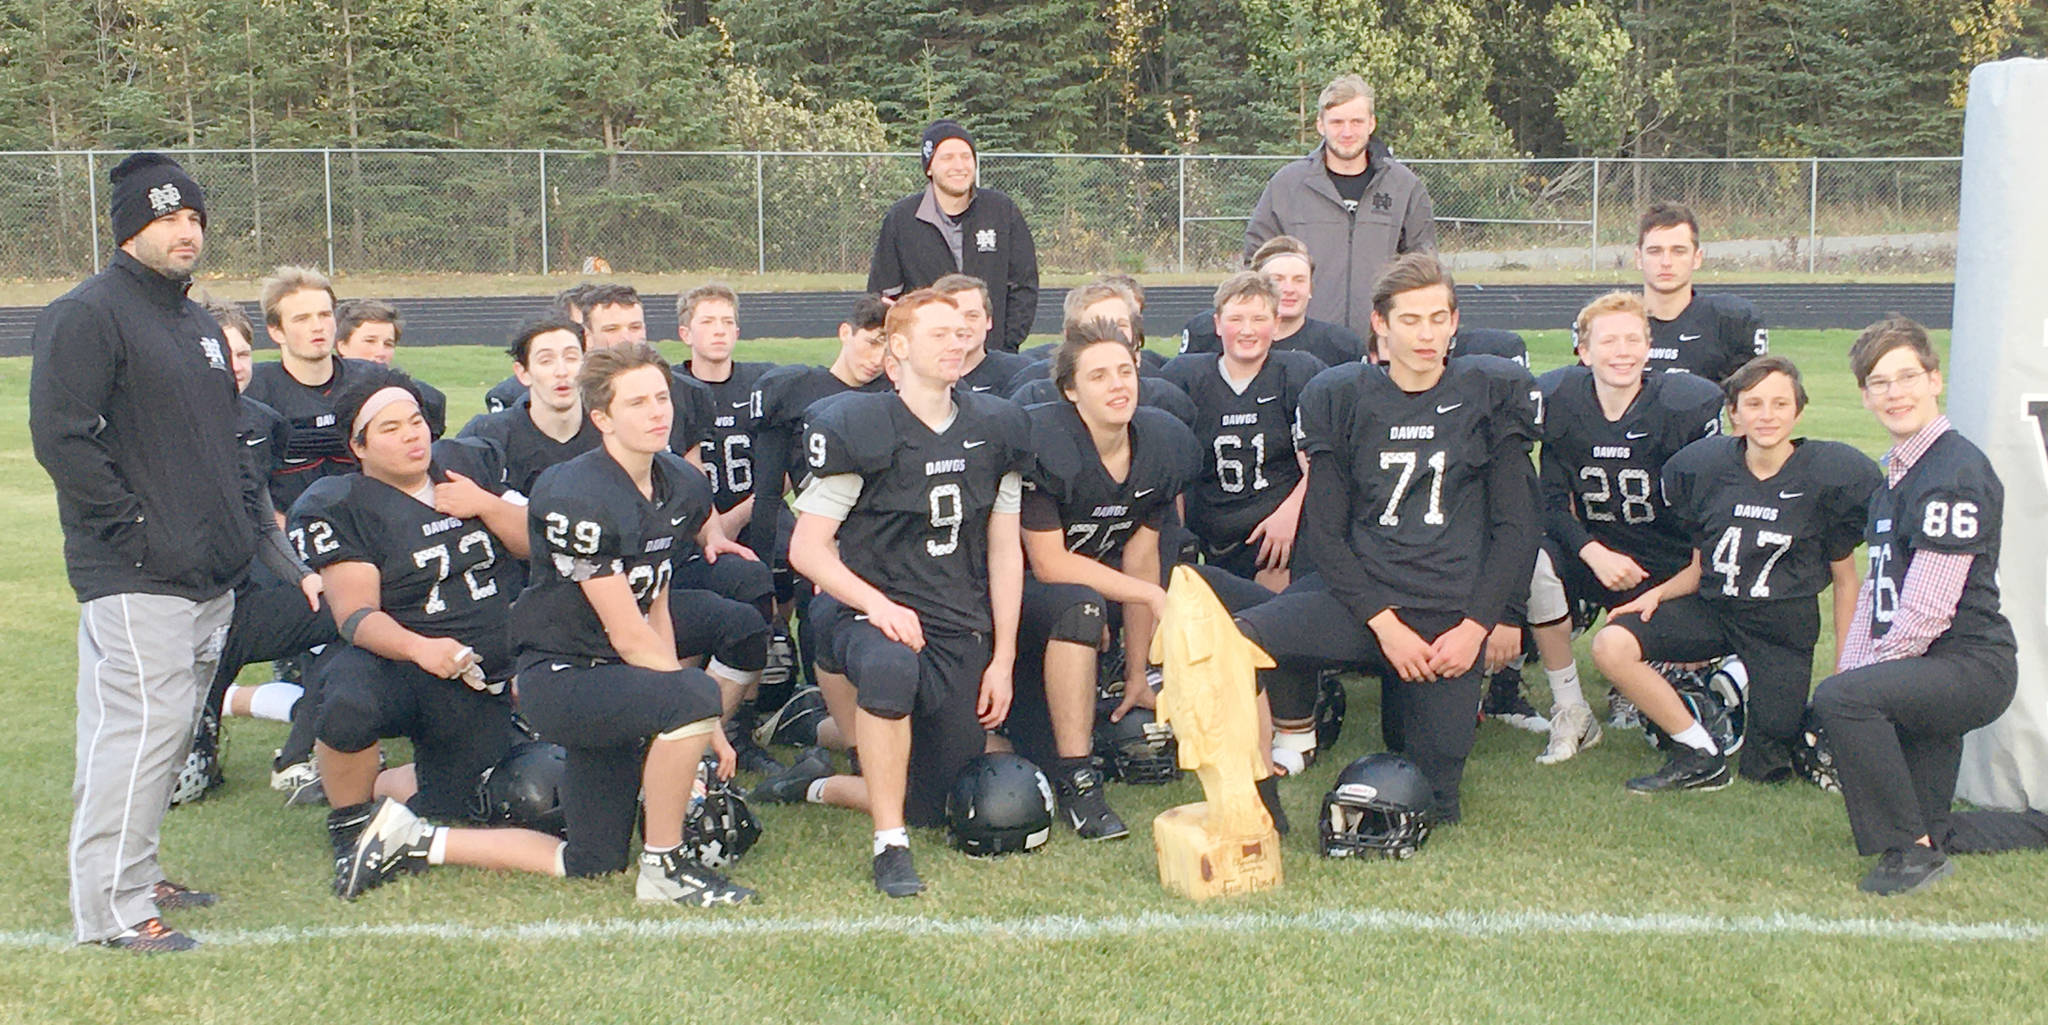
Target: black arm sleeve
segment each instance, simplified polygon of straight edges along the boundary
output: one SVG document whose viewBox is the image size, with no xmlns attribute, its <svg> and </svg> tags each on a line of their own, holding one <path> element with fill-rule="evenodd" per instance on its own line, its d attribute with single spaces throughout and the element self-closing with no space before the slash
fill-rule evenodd
<svg viewBox="0 0 2048 1025">
<path fill-rule="evenodd" d="M 1312 454 L 1300 530 L 1309 558 L 1332 592 L 1362 625 L 1394 603 L 1391 594 L 1381 582 L 1372 580 L 1346 538 L 1351 520 L 1351 491 L 1342 456 L 1330 451 Z"/>
<path fill-rule="evenodd" d="M 1511 597 L 1518 588 L 1526 593 L 1532 575 L 1538 543 L 1537 488 L 1524 440 L 1511 434 L 1497 442 L 1489 467 L 1487 500 L 1490 534 L 1472 604 L 1466 614 L 1489 631 L 1499 623 Z"/>
<path fill-rule="evenodd" d="M 1542 515 L 1545 532 L 1558 541 L 1567 556 L 1575 557 L 1592 538 L 1572 509 L 1574 495 L 1570 471 L 1561 460 L 1552 455 L 1550 445 L 1546 442 L 1540 457 L 1541 473 Z"/>
<path fill-rule="evenodd" d="M 740 543 L 767 559 L 774 550 L 777 527 L 786 487 L 784 478 L 787 470 L 791 438 L 790 425 L 778 424 L 761 428 L 754 437 L 752 450 L 755 474 L 755 508 L 741 532 Z"/>
</svg>

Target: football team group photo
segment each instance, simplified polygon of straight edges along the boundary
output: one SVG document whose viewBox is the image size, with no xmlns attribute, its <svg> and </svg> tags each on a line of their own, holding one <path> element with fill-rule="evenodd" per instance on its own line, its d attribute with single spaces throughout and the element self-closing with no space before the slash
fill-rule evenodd
<svg viewBox="0 0 2048 1025">
<path fill-rule="evenodd" d="M 1118 1020 L 1138 1005 L 1233 1021 L 1248 1012 L 1223 992 L 1161 982 L 1093 1014 L 1059 975 L 1084 950 L 1105 979 L 1244 972 L 1309 981 L 1364 950 L 1412 946 L 1386 985 L 1419 987 L 1447 1020 L 1553 1020 L 1577 990 L 1621 994 L 1695 948 L 1652 1020 L 1717 1020 L 1704 980 L 1763 972 L 1738 1005 L 1878 1020 L 1952 1020 L 1913 994 L 2033 1005 L 2040 992 L 1999 971 L 2039 951 L 2048 779 L 2040 546 L 2048 425 L 2041 347 L 2048 225 L 2018 166 L 2040 150 L 2041 61 L 1981 64 L 1957 100 L 1962 222 L 1940 293 L 1749 268 L 1745 225 L 1698 189 L 1645 187 L 1594 212 L 1595 269 L 1542 277 L 1477 250 L 1469 184 L 1487 165 L 1431 160 L 1431 139 L 1390 137 L 1387 81 L 1326 62 L 1289 98 L 1308 139 L 1223 212 L 1228 261 L 1208 271 L 1052 255 L 1085 213 L 988 185 L 1017 129 L 953 89 L 882 111 L 915 135 L 913 189 L 877 198 L 854 238 L 759 219 L 762 246 L 851 246 L 862 275 L 778 285 L 746 270 L 644 273 L 600 259 L 461 302 L 336 258 L 333 209 L 326 257 L 212 274 L 214 251 L 247 244 L 249 184 L 172 143 L 100 151 L 92 162 L 94 271 L 20 305 L 26 345 L 0 376 L 23 420 L 7 504 L 46 541 L 33 591 L 9 583 L 14 706 L 34 705 L 48 743 L 0 765 L 24 786 L 0 819 L 27 860 L 0 945 L 73 958 L 183 952 L 219 975 L 344 1009 L 351 989 L 300 986 L 362 953 L 369 992 L 467 1017 L 728 1017 L 699 993 L 746 992 L 749 1018 Z M 448 979 L 480 978 L 456 950 L 476 942 L 517 964 L 573 963 L 584 1011 L 520 1002 L 529 980 L 390 996 L 448 951 Z M 16 1005 L 22 1021 L 122 1014 L 162 985 L 66 961 L 53 992 Z M 1858 965 L 1813 1005 L 1792 997 L 1805 946 Z M 669 965 L 670 1008 L 603 964 L 610 948 Z M 955 1004 L 984 983 L 994 971 L 1006 1004 Z M 160 1013 L 217 1021 L 183 996 Z M 563 176 L 548 195 L 607 185 Z M 1943 961 L 1987 958 L 1943 982 Z"/>
</svg>

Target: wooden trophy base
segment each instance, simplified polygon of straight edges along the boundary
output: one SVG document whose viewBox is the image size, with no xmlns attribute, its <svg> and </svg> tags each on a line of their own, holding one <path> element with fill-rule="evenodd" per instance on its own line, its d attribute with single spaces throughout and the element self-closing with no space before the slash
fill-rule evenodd
<svg viewBox="0 0 2048 1025">
<path fill-rule="evenodd" d="M 1214 836 L 1207 830 L 1208 808 L 1206 801 L 1172 807 L 1154 818 L 1153 833 L 1161 883 L 1167 890 L 1198 900 L 1255 892 L 1276 887 L 1282 883 L 1279 836 L 1268 821 L 1264 835 L 1250 838 Z"/>
</svg>

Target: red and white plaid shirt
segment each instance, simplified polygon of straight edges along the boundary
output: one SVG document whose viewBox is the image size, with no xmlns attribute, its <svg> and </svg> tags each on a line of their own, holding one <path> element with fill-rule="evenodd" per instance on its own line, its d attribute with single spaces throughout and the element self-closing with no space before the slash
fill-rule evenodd
<svg viewBox="0 0 2048 1025">
<path fill-rule="evenodd" d="M 1876 580 L 1867 578 L 1861 586 L 1848 638 L 1842 646 L 1837 672 L 1881 662 L 1921 656 L 1951 625 L 1974 557 L 1965 553 L 1945 553 L 1916 550 L 1906 574 L 1891 624 L 1884 636 L 1873 641 L 1870 634 L 1870 616 Z M 1939 415 L 1926 426 L 1885 454 L 1886 488 L 1894 488 L 1939 437 L 1953 428 L 1945 415 Z"/>
</svg>

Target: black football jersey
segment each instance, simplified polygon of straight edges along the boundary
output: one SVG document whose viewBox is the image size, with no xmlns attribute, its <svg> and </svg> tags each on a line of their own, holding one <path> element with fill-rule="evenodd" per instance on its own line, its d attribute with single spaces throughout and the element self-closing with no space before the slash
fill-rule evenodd
<svg viewBox="0 0 2048 1025">
<path fill-rule="evenodd" d="M 1313 355 L 1327 367 L 1362 360 L 1367 348 L 1360 336 L 1343 325 L 1305 317 L 1302 327 L 1287 338 L 1275 338 L 1272 351 L 1301 351 Z M 1180 353 L 1220 353 L 1222 349 L 1213 311 L 1204 311 L 1189 320 L 1182 333 Z"/>
<path fill-rule="evenodd" d="M 1363 364 L 1334 368 L 1315 379 L 1301 399 L 1302 448 L 1312 456 L 1334 454 L 1346 471 L 1351 499 L 1350 547 L 1368 576 L 1397 596 L 1399 607 L 1464 612 L 1479 589 L 1491 527 L 1486 483 L 1497 451 L 1525 460 L 1535 427 L 1534 382 L 1516 364 L 1493 357 L 1473 356 L 1450 362 L 1434 388 L 1411 394 L 1397 386 L 1382 366 Z"/>
<path fill-rule="evenodd" d="M 288 442 L 289 425 L 280 414 L 266 404 L 242 394 L 238 403 L 237 436 L 242 445 L 248 472 L 257 480 L 268 482 L 281 464 L 282 453 Z"/>
<path fill-rule="evenodd" d="M 1196 416 L 1193 403 L 1179 387 L 1166 379 L 1141 370 L 1139 382 L 1139 402 L 1140 406 L 1161 409 L 1187 425 L 1192 426 Z M 1016 378 L 1010 397 L 1013 402 L 1026 407 L 1043 403 L 1065 401 L 1049 376 L 1050 361 L 1034 364 Z M 1038 373 L 1029 373 L 1034 367 Z"/>
<path fill-rule="evenodd" d="M 531 549 L 528 584 L 513 607 L 511 625 L 518 642 L 521 668 L 552 656 L 610 662 L 621 660 L 579 584 L 583 581 L 610 576 L 625 576 L 643 613 L 667 590 L 681 555 L 712 510 L 712 494 L 708 479 L 673 453 L 657 453 L 652 467 L 653 499 L 644 498 L 625 469 L 601 447 L 543 471 L 528 499 L 528 526 Z"/>
<path fill-rule="evenodd" d="M 1295 453 L 1293 426 L 1302 390 L 1325 366 L 1309 353 L 1274 351 L 1242 393 L 1234 391 L 1222 376 L 1217 354 L 1193 354 L 1174 358 L 1160 373 L 1187 393 L 1198 412 L 1193 428 L 1204 455 L 1203 472 L 1187 487 L 1186 522 L 1192 533 L 1215 546 L 1242 541 L 1260 521 L 1272 513 L 1301 479 L 1301 469 Z"/>
<path fill-rule="evenodd" d="M 702 382 L 710 392 L 711 418 L 710 436 L 700 445 L 700 457 L 712 482 L 717 510 L 724 512 L 740 504 L 753 493 L 754 470 L 752 397 L 758 380 L 776 365 L 766 362 L 733 362 L 731 375 L 722 382 Z M 677 376 L 690 376 L 687 362 L 676 367 Z"/>
<path fill-rule="evenodd" d="M 1526 341 L 1519 333 L 1509 330 L 1469 327 L 1461 327 L 1452 337 L 1448 350 L 1448 358 L 1455 358 L 1470 355 L 1491 355 L 1507 359 L 1526 368 L 1529 364 Z"/>
<path fill-rule="evenodd" d="M 1719 433 L 1723 395 L 1721 389 L 1702 377 L 1681 374 L 1647 376 L 1638 395 L 1619 419 L 1609 422 L 1599 402 L 1592 370 L 1580 364 L 1547 372 L 1540 380 L 1543 418 L 1541 468 L 1548 531 L 1572 557 L 1591 540 L 1636 560 L 1654 580 L 1666 579 L 1689 564 L 1694 541 L 1664 509 L 1657 489 L 1664 464 L 1679 450 L 1701 438 Z"/>
<path fill-rule="evenodd" d="M 417 378 L 413 378 L 413 382 L 421 397 L 421 412 L 429 428 L 431 438 L 440 439 L 446 432 L 447 399 L 444 393 L 434 386 Z"/>
<path fill-rule="evenodd" d="M 864 481 L 860 497 L 836 533 L 842 561 L 864 580 L 917 613 L 927 633 L 986 632 L 992 627 L 988 588 L 987 527 L 1003 475 L 1028 469 L 1030 426 L 1024 411 L 1006 399 L 955 390 L 956 416 L 943 432 L 933 432 L 895 394 L 849 395 L 813 409 L 802 443 L 808 472 L 814 478 L 853 473 Z"/>
<path fill-rule="evenodd" d="M 798 448 L 809 407 L 826 398 L 851 392 L 884 393 L 892 389 L 886 373 L 857 388 L 847 385 L 823 365 L 782 365 L 765 372 L 756 383 L 752 398 L 755 493 L 764 495 L 742 533 L 741 543 L 760 553 L 774 550 L 776 517 L 767 515 L 761 501 L 780 501 L 785 492 L 802 481 L 806 473 L 805 459 Z"/>
<path fill-rule="evenodd" d="M 671 377 L 672 426 L 669 441 L 669 449 L 677 455 L 686 455 L 693 450 L 701 450 L 702 445 L 713 436 L 713 424 L 716 418 L 713 395 L 710 387 L 672 366 Z"/>
<path fill-rule="evenodd" d="M 516 579 L 507 576 L 514 563 L 481 520 L 447 516 L 415 497 L 358 472 L 316 480 L 293 505 L 288 518 L 288 536 L 307 565 L 315 570 L 340 562 L 362 562 L 379 570 L 381 609 L 404 627 L 422 636 L 458 639 L 478 652 L 487 679 L 502 680 L 512 673 L 512 652 L 506 624 Z M 429 474 L 437 483 L 448 480 L 438 460 Z M 479 485 L 490 487 L 487 473 Z"/>
<path fill-rule="evenodd" d="M 310 387 L 299 383 L 278 362 L 258 362 L 243 395 L 268 405 L 286 420 L 289 430 L 280 452 L 279 466 L 269 482 L 272 498 L 280 511 L 286 510 L 311 483 L 324 477 L 355 472 L 358 463 L 348 444 L 349 424 L 338 423 L 332 398 L 354 375 L 381 368 L 376 363 L 336 357 L 333 372 L 326 384 Z"/>
<path fill-rule="evenodd" d="M 540 474 L 548 468 L 601 446 L 603 436 L 585 415 L 577 433 L 566 442 L 558 442 L 541 431 L 532 421 L 529 396 L 521 395 L 510 408 L 474 417 L 459 433 L 458 438 L 478 438 L 488 441 L 498 448 L 504 463 L 506 484 L 509 489 L 529 496 Z"/>
<path fill-rule="evenodd" d="M 1797 439 L 1795 451 L 1778 473 L 1766 480 L 1757 480 L 1744 461 L 1745 442 L 1738 437 L 1714 436 L 1693 442 L 1667 460 L 1661 476 L 1663 501 L 1701 556 L 1700 596 L 1710 600 L 1759 601 L 1814 597 L 1831 584 L 1830 563 L 1853 552 L 1862 539 L 1870 497 L 1883 478 L 1870 457 L 1840 442 Z"/>
<path fill-rule="evenodd" d="M 2002 535 L 2003 486 L 1983 451 L 1952 429 L 1937 438 L 1894 487 L 1878 487 L 1872 494 L 1865 538 L 1873 587 L 1869 627 L 1872 639 L 1884 637 L 1893 620 L 1913 557 L 1920 551 L 1966 554 L 1973 557 L 1950 627 L 1930 645 L 1927 654 L 2012 652 L 2016 644 L 2011 625 L 2002 613 L 1996 576 Z"/>
<path fill-rule="evenodd" d="M 1695 292 L 1691 301 L 1675 320 L 1665 321 L 1650 317 L 1651 347 L 1645 373 L 1693 373 L 1718 384 L 1752 358 L 1768 353 L 1768 333 L 1755 306 L 1745 299 L 1729 294 L 1703 294 Z"/>
<path fill-rule="evenodd" d="M 1103 465 L 1089 429 L 1071 403 L 1054 402 L 1026 409 L 1030 421 L 1032 464 L 1025 474 L 1025 501 L 1022 524 L 1025 530 L 1062 530 L 1068 550 L 1112 567 L 1120 567 L 1124 545 L 1137 526 L 1159 528 L 1168 518 L 1176 498 L 1199 468 L 1200 458 L 1191 429 L 1166 412 L 1140 406 L 1130 424 L 1131 463 L 1123 481 L 1113 479 Z"/>
<path fill-rule="evenodd" d="M 520 383 L 515 375 L 508 377 L 490 388 L 485 395 L 485 412 L 497 412 L 509 408 L 528 396 L 528 387 Z"/>
<path fill-rule="evenodd" d="M 1032 358 L 1016 353 L 998 350 L 987 352 L 981 362 L 961 377 L 955 388 L 975 393 L 993 394 L 1006 397 L 1012 389 L 1011 383 L 1022 370 L 1036 362 Z"/>
</svg>

